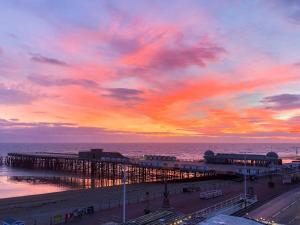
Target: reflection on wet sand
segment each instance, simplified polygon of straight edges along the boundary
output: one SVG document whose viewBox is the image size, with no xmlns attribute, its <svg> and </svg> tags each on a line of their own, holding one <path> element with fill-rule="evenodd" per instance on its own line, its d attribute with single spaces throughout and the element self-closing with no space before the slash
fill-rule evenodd
<svg viewBox="0 0 300 225">
<path fill-rule="evenodd" d="M 64 187 L 70 189 L 83 189 L 94 188 L 112 186 L 116 185 L 120 185 L 123 181 L 120 179 L 114 179 L 116 180 L 108 179 L 103 179 L 91 178 L 83 177 L 61 176 L 51 176 L 47 177 L 31 176 L 12 176 L 8 178 L 8 179 L 13 182 L 23 182 L 27 183 L 31 185 L 39 185 L 43 184 L 52 185 L 59 187 Z"/>
<path fill-rule="evenodd" d="M 18 179 L 12 179 L 11 177 L 5 176 L 0 176 L 0 197 L 1 199 L 6 198 L 16 197 L 30 195 L 34 195 L 48 193 L 65 191 L 70 189 L 69 187 L 56 185 L 45 183 L 35 183 L 35 185 L 33 185 L 34 183 L 19 181 L 18 183 Z"/>
</svg>

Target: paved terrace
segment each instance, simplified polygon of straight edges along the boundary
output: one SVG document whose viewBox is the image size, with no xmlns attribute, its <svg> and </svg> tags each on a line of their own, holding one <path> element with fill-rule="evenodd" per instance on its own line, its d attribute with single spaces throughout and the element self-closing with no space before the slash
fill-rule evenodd
<svg viewBox="0 0 300 225">
<path fill-rule="evenodd" d="M 220 197 L 214 199 L 204 200 L 199 198 L 199 192 L 187 193 L 179 193 L 170 197 L 170 200 L 172 208 L 182 213 L 189 214 L 208 207 L 233 197 L 243 192 L 243 183 L 235 182 L 230 182 L 229 185 L 225 186 L 223 190 L 224 195 Z M 255 181 L 249 181 L 248 184 L 254 188 L 255 193 L 258 197 L 258 201 L 263 201 L 271 198 L 279 194 L 295 188 L 298 186 L 292 185 L 286 185 L 282 184 L 281 177 L 274 177 L 273 182 L 275 183 L 275 187 L 273 188 L 268 187 L 269 178 L 261 178 Z M 120 222 L 122 217 L 122 207 L 118 207 L 120 208 L 115 208 L 104 210 L 97 212 L 92 216 L 87 217 L 84 219 L 72 222 L 71 224 L 77 225 L 96 224 L 102 224 L 111 221 Z M 127 210 L 128 213 L 127 216 L 128 219 L 133 219 L 143 215 L 143 211 L 146 206 L 146 202 L 137 203 L 129 204 Z M 151 201 L 151 208 L 155 210 L 161 208 L 162 204 L 162 198 L 158 198 Z"/>
</svg>

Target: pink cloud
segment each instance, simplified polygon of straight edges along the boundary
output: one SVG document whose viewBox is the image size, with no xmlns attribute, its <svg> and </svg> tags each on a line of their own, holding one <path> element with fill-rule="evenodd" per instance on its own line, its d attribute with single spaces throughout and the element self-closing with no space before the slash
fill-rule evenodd
<svg viewBox="0 0 300 225">
<path fill-rule="evenodd" d="M 97 83 L 95 81 L 86 79 L 82 79 L 62 78 L 56 78 L 52 76 L 49 76 L 32 74 L 32 75 L 27 76 L 27 79 L 32 82 L 38 85 L 49 87 L 54 86 L 64 86 L 75 85 L 93 89 L 99 87 Z"/>
<path fill-rule="evenodd" d="M 300 94 L 282 94 L 278 95 L 268 96 L 260 101 L 266 105 L 266 108 L 277 110 L 283 110 L 296 109 L 300 109 Z"/>
<path fill-rule="evenodd" d="M 19 88 L 12 87 L 8 87 L 3 84 L 0 83 L 0 104 L 5 105 L 15 105 L 30 104 L 35 100 L 41 97 L 42 96 L 35 95 L 31 93 L 26 92 L 26 91 Z"/>
<path fill-rule="evenodd" d="M 148 47 L 130 55 L 125 57 L 123 61 L 128 65 L 140 67 L 144 67 L 152 69 L 159 69 L 168 70 L 184 68 L 194 65 L 201 67 L 204 67 L 209 62 L 215 61 L 219 58 L 220 54 L 225 52 L 224 48 L 217 46 L 212 45 L 205 43 L 197 43 L 192 46 L 187 46 L 180 43 L 176 43 L 177 46 L 170 47 L 164 46 L 157 46 L 157 48 L 148 49 Z"/>
<path fill-rule="evenodd" d="M 48 58 L 50 57 L 43 56 L 39 54 L 32 54 L 31 60 L 34 62 L 41 63 L 49 64 L 59 66 L 67 66 L 69 65 L 65 62 L 61 60 L 53 58 Z"/>
</svg>

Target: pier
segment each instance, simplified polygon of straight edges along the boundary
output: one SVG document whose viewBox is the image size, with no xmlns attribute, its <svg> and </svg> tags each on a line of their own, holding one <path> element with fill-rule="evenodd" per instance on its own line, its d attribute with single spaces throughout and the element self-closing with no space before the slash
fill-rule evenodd
<svg viewBox="0 0 300 225">
<path fill-rule="evenodd" d="M 199 222 L 210 217 L 220 210 L 223 212 L 239 210 L 250 203 L 244 204 L 243 198 L 250 195 L 257 197 L 260 201 L 271 197 L 276 193 L 281 193 L 294 186 L 284 184 L 280 175 L 283 166 L 279 157 L 274 154 L 256 155 L 225 154 L 208 151 L 204 153 L 204 160 L 191 161 L 180 160 L 173 156 L 147 155 L 137 158 L 124 156 L 117 152 L 106 152 L 101 149 L 94 149 L 74 154 L 37 152 L 33 153 L 8 153 L 3 162 L 10 167 L 49 171 L 61 173 L 68 178 L 46 177 L 16 177 L 9 178 L 19 181 L 35 182 L 35 179 L 59 184 L 76 185 L 82 189 L 22 198 L 22 204 L 26 205 L 26 210 L 30 208 L 31 214 L 19 207 L 15 207 L 17 199 L 3 200 L 3 207 L 0 211 L 0 217 L 19 213 L 21 220 L 32 222 L 37 221 L 39 225 L 50 225 L 49 221 L 57 221 L 56 218 L 60 218 L 59 222 L 66 222 L 71 224 L 78 219 L 75 213 L 71 218 L 65 216 L 91 207 L 97 216 L 83 217 L 85 224 L 95 224 L 101 217 L 101 222 L 118 222 L 122 221 L 123 194 L 122 179 L 126 171 L 127 183 L 126 189 L 128 221 L 136 221 L 148 210 L 151 214 L 141 217 L 146 219 L 156 213 L 161 213 L 171 208 L 178 212 L 175 216 L 179 216 L 180 220 L 185 221 Z M 248 175 L 247 183 L 251 188 L 245 189 L 245 185 L 236 176 Z M 168 193 L 169 206 L 165 208 L 165 193 Z M 275 174 L 272 178 L 273 187 L 269 186 L 271 174 Z M 224 178 L 235 178 L 232 180 L 221 180 Z M 160 181 L 169 180 L 168 184 Z M 76 176 L 66 176 L 69 174 L 76 174 Z M 91 187 L 105 187 L 103 188 L 89 188 Z M 106 181 L 103 186 L 102 181 Z M 165 217 L 173 216 L 169 214 Z"/>
<path fill-rule="evenodd" d="M 79 154 L 42 153 L 9 153 L 5 159 L 5 165 L 12 167 L 17 167 L 21 168 L 47 170 L 61 172 L 66 172 L 88 177 L 100 179 L 108 179 L 116 182 L 121 180 L 125 170 L 127 174 L 127 183 L 136 183 L 151 182 L 169 180 L 181 180 L 201 178 L 211 178 L 216 176 L 216 171 L 202 167 L 196 167 L 191 164 L 185 163 L 187 164 L 168 164 L 168 161 L 157 161 L 151 164 L 146 160 L 131 159 L 123 156 L 119 153 L 114 153 L 104 152 L 99 149 L 95 149 L 85 152 L 79 152 Z"/>
</svg>

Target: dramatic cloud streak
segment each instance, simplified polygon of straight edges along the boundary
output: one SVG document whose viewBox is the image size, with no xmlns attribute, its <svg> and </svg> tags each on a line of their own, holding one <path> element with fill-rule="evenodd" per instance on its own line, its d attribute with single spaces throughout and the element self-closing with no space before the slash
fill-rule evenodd
<svg viewBox="0 0 300 225">
<path fill-rule="evenodd" d="M 39 54 L 32 54 L 31 60 L 34 62 L 41 63 L 50 64 L 60 66 L 68 66 L 68 64 L 67 63 L 57 59 L 53 58 L 46 57 Z"/>
<path fill-rule="evenodd" d="M 226 52 L 222 47 L 214 46 L 210 46 L 210 44 L 205 43 L 201 44 L 197 44 L 193 46 L 186 46 L 181 43 L 176 43 L 171 47 L 160 47 L 156 49 L 149 49 L 145 48 L 138 51 L 131 55 L 126 56 L 124 62 L 130 65 L 134 65 L 144 67 L 168 70 L 183 68 L 194 65 L 202 67 L 206 66 L 207 62 L 215 61 L 219 58 L 220 54 Z"/>
<path fill-rule="evenodd" d="M 138 90 L 134 89 L 122 88 L 110 88 L 105 90 L 109 91 L 108 92 L 108 94 L 102 95 L 109 97 L 114 98 L 121 101 L 140 101 L 144 99 L 142 97 L 143 91 Z"/>
<path fill-rule="evenodd" d="M 74 79 L 68 78 L 60 79 L 51 77 L 53 76 L 35 75 L 30 75 L 26 78 L 32 82 L 39 85 L 44 86 L 61 86 L 76 85 L 81 86 L 87 88 L 97 88 L 98 86 L 98 85 L 95 81 L 86 79 Z"/>
<path fill-rule="evenodd" d="M 202 67 L 205 66 L 207 61 L 216 60 L 220 53 L 224 53 L 224 49 L 220 47 L 201 46 L 189 47 L 185 47 L 183 46 L 176 49 L 166 49 L 162 51 L 157 53 L 158 54 L 151 60 L 150 67 L 157 67 L 166 69 L 170 69 L 183 68 L 192 65 L 197 65 Z"/>
<path fill-rule="evenodd" d="M 11 105 L 28 104 L 32 103 L 34 100 L 38 98 L 37 96 L 30 93 L 28 93 L 20 89 L 13 88 L 5 86 L 5 85 L 0 83 L 0 104 L 5 105 Z"/>
<path fill-rule="evenodd" d="M 273 4 L 286 14 L 290 19 L 292 21 L 298 23 L 300 23 L 300 2 L 297 0 L 277 0 L 273 1 Z"/>
<path fill-rule="evenodd" d="M 267 105 L 266 107 L 270 109 L 286 110 L 293 109 L 300 109 L 300 94 L 280 94 L 282 95 L 277 95 L 265 97 L 265 98 L 261 101 Z"/>
</svg>

